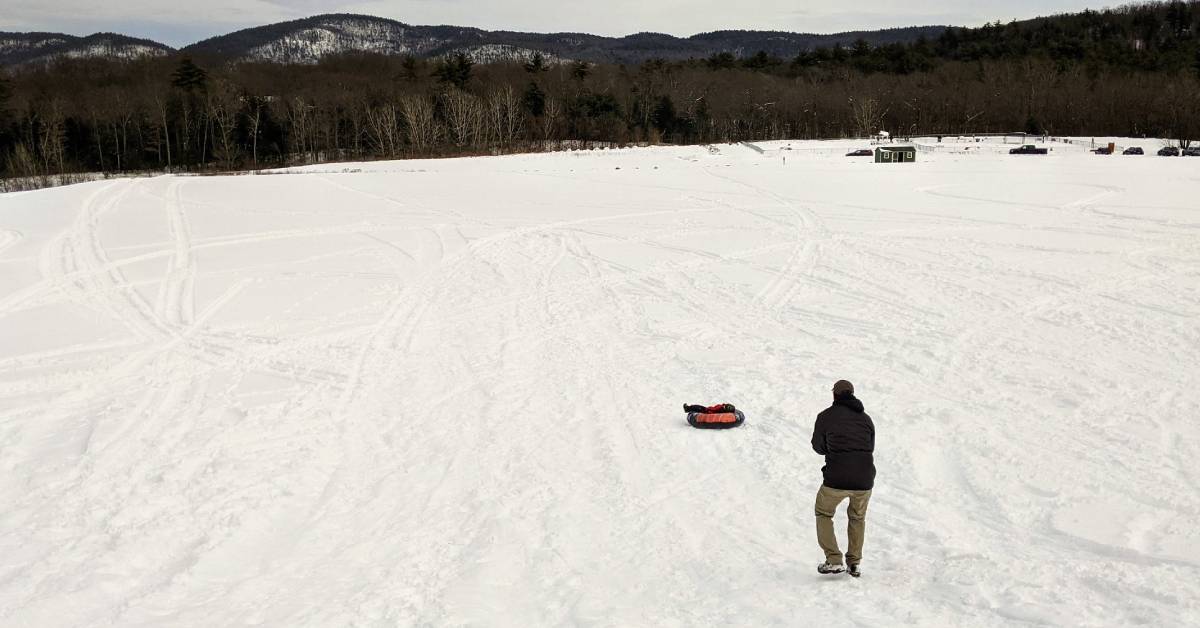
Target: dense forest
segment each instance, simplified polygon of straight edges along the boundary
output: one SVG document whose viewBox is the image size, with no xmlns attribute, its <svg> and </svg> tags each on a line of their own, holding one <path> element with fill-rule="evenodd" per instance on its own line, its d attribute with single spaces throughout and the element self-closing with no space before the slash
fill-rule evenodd
<svg viewBox="0 0 1200 628">
<path fill-rule="evenodd" d="M 1143 4 L 969 29 L 951 28 L 937 39 L 876 46 L 861 40 L 852 46 L 799 51 L 792 59 L 762 52 L 742 58 L 729 53 L 682 61 L 653 60 L 637 65 L 549 63 L 537 56 L 525 63 L 474 64 L 463 54 L 437 59 L 350 54 L 327 58 L 314 65 L 239 63 L 175 56 L 126 61 L 80 58 L 0 73 L 0 177 L 30 177 L 84 171 L 223 170 L 336 160 L 477 154 L 550 149 L 569 143 L 698 143 L 773 139 L 854 137 L 885 129 L 901 136 L 1019 131 L 1068 135 L 1121 135 L 1200 140 L 1200 1 Z"/>
</svg>

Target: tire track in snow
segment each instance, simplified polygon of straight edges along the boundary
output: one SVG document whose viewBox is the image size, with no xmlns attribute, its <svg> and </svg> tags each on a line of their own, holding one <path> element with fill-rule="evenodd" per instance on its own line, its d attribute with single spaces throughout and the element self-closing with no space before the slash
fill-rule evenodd
<svg viewBox="0 0 1200 628">
<path fill-rule="evenodd" d="M 166 430 L 175 429 L 199 413 L 204 396 L 195 374 L 188 367 L 190 357 L 178 353 L 159 361 L 163 385 L 140 381 L 141 392 L 128 396 L 126 411 L 115 410 L 109 401 L 121 392 L 111 385 L 122 381 L 196 332 L 204 322 L 245 285 L 238 284 L 210 306 L 196 323 L 175 328 L 186 321 L 166 322 L 128 284 L 118 271 L 88 272 L 106 264 L 107 256 L 98 234 L 100 223 L 138 183 L 118 181 L 87 198 L 72 228 L 48 245 L 41 256 L 43 273 L 71 300 L 93 308 L 96 294 L 104 295 L 103 309 L 129 325 L 141 338 L 140 350 L 128 351 L 122 361 L 95 380 L 65 394 L 43 409 L 43 418 L 61 415 L 64 423 L 77 425 L 71 433 L 60 433 L 57 438 L 67 438 L 73 449 L 60 451 L 63 457 L 83 461 L 27 496 L 26 507 L 67 516 L 110 522 L 130 508 L 121 495 L 109 495 L 114 487 L 123 486 L 122 478 L 145 478 L 145 468 L 156 456 L 145 457 L 142 447 L 145 442 L 158 441 L 160 447 L 169 447 L 160 437 Z M 54 568 L 76 573 L 92 553 L 79 539 L 58 548 L 26 568 Z M 160 587 L 149 583 L 148 589 L 120 594 L 127 602 L 118 609 L 128 609 L 129 603 Z M 39 502 L 40 496 L 55 490 L 68 496 L 62 500 Z M 168 583 L 190 563 L 186 560 L 165 575 L 162 584 Z M 73 280 L 61 279 L 71 269 L 85 271 Z M 40 438 L 34 430 L 25 430 L 26 440 Z M 123 187 L 117 194 L 110 193 L 113 187 Z M 118 610 L 114 620 L 125 611 Z"/>
<path fill-rule="evenodd" d="M 128 308 L 138 309 L 138 305 L 120 288 L 123 282 L 116 281 L 112 268 L 97 273 L 93 268 L 104 264 L 103 253 L 94 232 L 96 225 L 102 216 L 113 209 L 137 184 L 132 181 L 118 180 L 100 188 L 85 198 L 76 219 L 68 229 L 50 241 L 39 254 L 39 268 L 44 280 L 12 295 L 0 302 L 0 313 L 9 313 L 35 297 L 51 292 L 84 307 L 99 308 L 116 320 L 129 327 L 133 333 L 144 339 L 155 337 L 163 329 L 152 318 L 140 314 L 133 316 L 127 321 L 121 318 Z M 108 294 L 109 298 L 100 303 L 91 302 L 87 297 L 92 290 Z"/>
<path fill-rule="evenodd" d="M 348 409 L 350 403 L 357 404 L 367 390 L 377 390 L 379 372 L 394 376 L 401 371 L 399 366 L 412 359 L 404 352 L 424 311 L 439 304 L 438 291 L 431 278 L 436 278 L 438 285 L 456 285 L 468 280 L 465 251 L 460 251 L 457 258 L 449 264 L 443 263 L 430 271 L 423 283 L 416 284 L 419 290 L 408 287 L 408 294 L 396 300 L 418 301 L 424 304 L 395 310 L 391 319 L 382 319 L 376 325 L 376 333 L 364 347 L 378 351 L 377 358 L 368 352 L 367 358 L 360 361 L 361 366 L 372 362 L 380 367 L 367 370 L 360 368 L 359 373 L 372 373 L 369 379 L 364 375 L 358 388 L 361 393 L 350 392 L 341 396 L 340 407 Z M 344 455 L 349 459 L 358 459 L 376 449 L 376 445 L 362 439 L 361 435 L 370 433 L 370 426 L 357 424 L 362 420 L 356 417 L 349 417 L 339 422 L 348 422 L 345 430 Z M 485 239 L 484 243 L 492 245 L 502 241 L 509 244 L 517 234 L 523 236 L 549 230 L 546 225 L 540 225 L 531 229 L 525 229 L 518 233 L 502 233 L 501 237 Z M 491 248 L 480 247 L 478 241 L 472 243 L 470 261 L 486 263 Z M 524 348 L 536 348 L 548 330 L 543 329 L 532 332 L 519 345 Z M 342 485 L 337 491 L 344 493 L 352 480 L 343 473 L 332 476 L 329 481 Z M 479 386 L 481 374 L 467 377 L 467 382 L 458 388 L 465 390 Z M 330 514 L 322 505 L 309 516 L 314 520 L 321 520 Z M 506 247 L 498 250 L 505 254 L 516 247 Z M 579 324 L 573 322 L 563 326 L 568 330 Z M 546 261 L 558 259 L 557 255 L 551 254 Z M 528 355 L 536 355 L 535 351 L 522 351 Z M 351 501 L 358 498 L 346 495 Z M 608 220 L 620 217 L 603 217 Z M 475 371 L 479 367 L 467 367 Z M 326 493 L 334 489 L 327 487 Z"/>
<path fill-rule="evenodd" d="M 389 304 L 387 313 L 374 325 L 369 339 L 364 342 L 363 349 L 355 360 L 346 397 L 338 405 L 345 410 L 359 393 L 364 371 L 371 355 L 379 355 L 387 352 L 389 347 L 405 344 L 415 331 L 420 318 L 428 307 L 431 293 L 436 290 L 433 280 L 450 272 L 469 257 L 487 249 L 517 238 L 571 226 L 685 213 L 707 213 L 715 210 L 704 208 L 698 209 L 664 210 L 620 214 L 552 222 L 507 230 L 472 241 L 457 252 L 448 256 L 444 255 L 439 263 L 422 272 Z"/>
<path fill-rule="evenodd" d="M 799 242 L 788 259 L 767 285 L 753 297 L 752 307 L 776 310 L 791 302 L 799 291 L 803 289 L 804 282 L 810 281 L 817 262 L 821 255 L 822 241 L 829 239 L 829 232 L 817 216 L 810 210 L 768 189 L 707 169 L 706 174 L 753 190 L 761 196 L 773 200 L 791 212 L 795 221 L 794 229 Z M 747 209 L 738 208 L 756 215 Z"/>
<path fill-rule="evenodd" d="M 151 245 L 137 245 L 136 248 L 159 247 L 159 250 L 120 258 L 82 268 L 73 268 L 66 271 L 60 271 L 36 284 L 0 300 L 0 314 L 10 313 L 31 305 L 36 297 L 58 289 L 59 284 L 65 281 L 87 282 L 93 274 L 119 272 L 122 267 L 165 258 L 172 258 L 177 255 L 174 242 Z M 343 234 L 368 234 L 378 231 L 381 227 L 365 223 L 336 227 L 286 230 L 194 240 L 190 246 L 190 252 L 230 246 L 258 244 L 265 242 Z M 121 289 L 134 285 L 131 281 L 120 284 Z M 424 227 L 411 227 L 403 230 L 421 231 Z M 87 296 L 85 291 L 76 291 L 77 296 Z M 382 227 L 387 230 L 396 230 L 401 228 Z M 43 248 L 43 256 L 51 253 Z M 132 247 L 117 247 L 125 250 Z M 97 294 L 104 293 L 100 289 Z"/>
<path fill-rule="evenodd" d="M 284 238 L 313 236 L 313 230 L 294 230 L 215 239 L 195 247 L 191 246 L 184 209 L 183 179 L 171 177 L 164 200 L 169 229 L 175 240 L 170 249 L 113 261 L 109 260 L 95 233 L 100 221 L 132 191 L 141 188 L 141 181 L 117 181 L 90 196 L 72 228 L 51 243 L 42 251 L 43 284 L 35 289 L 56 286 L 75 302 L 90 308 L 100 307 L 114 319 L 133 329 L 144 342 L 157 343 L 141 353 L 141 359 L 150 359 L 164 351 L 182 351 L 201 361 L 226 361 L 235 356 L 249 357 L 243 348 L 224 343 L 206 332 L 192 328 L 196 266 L 192 250 L 196 248 L 254 243 Z M 167 275 L 161 282 L 158 303 L 152 308 L 120 272 L 121 266 L 162 257 L 169 257 Z M 323 379 L 298 374 L 294 365 L 268 360 L 257 367 L 285 376 L 318 383 Z M 356 233 L 364 230 L 361 225 L 318 232 Z M 117 378 L 129 369 L 118 369 L 103 374 L 108 378 Z M 78 380 L 87 391 L 86 375 Z M 114 195 L 111 190 L 118 187 L 124 188 Z"/>
<path fill-rule="evenodd" d="M 166 273 L 160 287 L 156 309 L 157 316 L 175 327 L 189 324 L 194 314 L 194 284 L 196 273 L 196 266 L 192 251 L 190 230 L 185 212 L 182 191 L 185 179 L 174 179 L 168 186 L 164 208 L 167 217 L 168 231 L 173 240 L 172 255 L 168 261 Z"/>
</svg>

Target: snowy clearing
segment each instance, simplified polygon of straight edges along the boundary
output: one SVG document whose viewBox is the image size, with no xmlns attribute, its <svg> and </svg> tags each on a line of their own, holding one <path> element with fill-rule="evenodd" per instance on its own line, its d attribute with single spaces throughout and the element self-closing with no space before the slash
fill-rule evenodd
<svg viewBox="0 0 1200 628">
<path fill-rule="evenodd" d="M 127 178 L 0 197 L 0 626 L 1055 626 L 1200 625 L 1200 325 L 1200 159 L 1090 155 L 1082 146 L 1057 146 L 1049 157 L 922 151 L 917 164 L 881 165 L 841 155 L 861 142 L 662 148 L 451 160 L 324 165 L 272 176 Z M 823 462 L 808 446 L 813 420 L 839 377 L 853 381 L 876 424 L 878 478 L 868 517 L 863 579 L 819 576 L 812 508 Z M 747 412 L 746 425 L 726 433 L 690 429 L 680 404 L 727 402 Z M 835 523 L 845 543 L 844 505 Z"/>
</svg>

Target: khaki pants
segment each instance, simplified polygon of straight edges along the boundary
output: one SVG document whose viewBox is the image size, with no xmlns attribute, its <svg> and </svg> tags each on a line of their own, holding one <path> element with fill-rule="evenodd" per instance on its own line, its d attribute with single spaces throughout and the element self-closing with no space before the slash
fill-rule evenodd
<svg viewBox="0 0 1200 628">
<path fill-rule="evenodd" d="M 834 489 L 822 485 L 816 496 L 815 507 L 817 536 L 819 545 L 825 554 L 827 563 L 835 565 L 843 564 L 843 555 L 839 548 L 833 525 L 833 517 L 837 508 L 842 501 L 849 498 L 847 513 L 849 519 L 848 526 L 849 546 L 844 558 L 848 564 L 855 565 L 861 563 L 865 526 L 865 518 L 872 491 L 853 491 Z"/>
</svg>

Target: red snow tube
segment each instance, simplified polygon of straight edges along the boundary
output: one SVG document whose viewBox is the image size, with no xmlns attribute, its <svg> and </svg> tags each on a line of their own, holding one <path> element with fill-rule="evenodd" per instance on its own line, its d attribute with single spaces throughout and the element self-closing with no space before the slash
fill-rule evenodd
<svg viewBox="0 0 1200 628">
<path fill-rule="evenodd" d="M 703 429 L 726 429 L 735 428 L 743 424 L 745 418 L 743 413 L 739 409 L 731 413 L 706 413 L 694 412 L 688 413 L 687 418 L 690 425 L 696 428 Z"/>
</svg>

